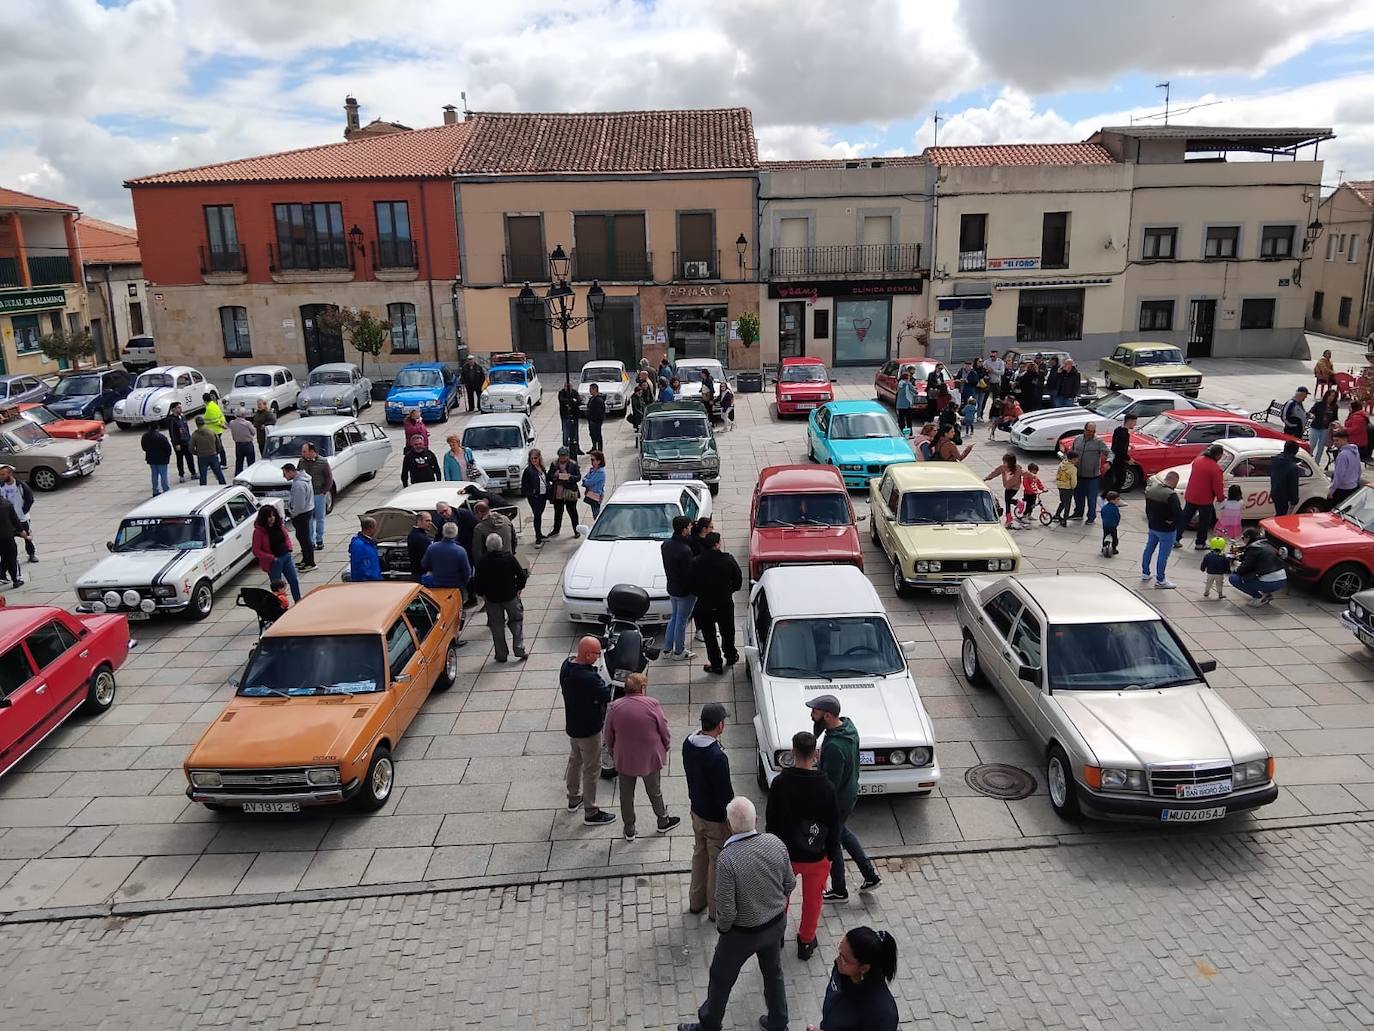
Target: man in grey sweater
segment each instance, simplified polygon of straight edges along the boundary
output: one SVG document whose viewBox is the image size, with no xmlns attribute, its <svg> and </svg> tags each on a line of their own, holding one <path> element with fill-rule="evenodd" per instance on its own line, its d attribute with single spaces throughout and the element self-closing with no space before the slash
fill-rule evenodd
<svg viewBox="0 0 1374 1031">
<path fill-rule="evenodd" d="M 1106 443 L 1097 435 L 1095 423 L 1089 422 L 1084 427 L 1082 435 L 1070 446 L 1069 451 L 1079 456 L 1078 479 L 1074 497 L 1074 509 L 1069 518 L 1076 519 L 1086 515 L 1085 525 L 1092 525 L 1096 518 L 1102 473 L 1110 457 L 1110 452 Z"/>
<path fill-rule="evenodd" d="M 715 903 L 718 938 L 710 968 L 707 998 L 698 1011 L 698 1022 L 678 1024 L 678 1031 L 720 1031 L 729 996 L 745 962 L 757 954 L 768 1012 L 758 1023 L 766 1031 L 787 1031 L 788 1013 L 781 963 L 781 953 L 787 902 L 796 882 L 787 848 L 777 836 L 757 831 L 755 806 L 747 797 L 732 798 L 725 811 L 731 833 L 718 858 Z"/>
</svg>

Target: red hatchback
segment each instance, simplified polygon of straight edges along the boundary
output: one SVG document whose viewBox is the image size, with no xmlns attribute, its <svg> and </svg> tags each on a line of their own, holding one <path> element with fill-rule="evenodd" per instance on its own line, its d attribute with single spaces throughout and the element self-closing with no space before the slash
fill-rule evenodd
<svg viewBox="0 0 1374 1031">
<path fill-rule="evenodd" d="M 126 617 L 118 614 L 77 615 L 52 606 L 0 607 L 0 774 L 11 768 L 78 709 L 97 715 L 111 706 L 116 692 L 115 671 L 124 663 L 131 645 Z"/>
<path fill-rule="evenodd" d="M 1120 489 L 1128 492 L 1164 470 L 1177 466 L 1189 464 L 1211 444 L 1224 439 L 1246 439 L 1261 438 L 1285 440 L 1293 439 L 1275 427 L 1254 421 L 1242 414 L 1197 409 L 1193 410 L 1171 410 L 1154 417 L 1130 434 L 1130 464 Z M 1305 442 L 1299 441 L 1303 448 L 1309 448 Z"/>
<path fill-rule="evenodd" d="M 834 398 L 833 387 L 826 367 L 820 359 L 812 357 L 790 357 L 782 359 L 776 383 L 775 394 L 778 415 L 803 415 Z"/>
<path fill-rule="evenodd" d="M 1356 594 L 1374 584 L 1374 488 L 1365 487 L 1331 511 L 1270 517 L 1260 521 L 1260 527 L 1283 554 L 1290 581 L 1301 583 L 1336 601 L 1347 602 Z"/>
<path fill-rule="evenodd" d="M 761 472 L 755 489 L 750 512 L 749 573 L 751 580 L 757 580 L 766 568 L 786 564 L 811 563 L 850 564 L 862 570 L 864 565 L 854 512 L 841 473 L 834 467 L 798 464 L 767 467 Z"/>
</svg>

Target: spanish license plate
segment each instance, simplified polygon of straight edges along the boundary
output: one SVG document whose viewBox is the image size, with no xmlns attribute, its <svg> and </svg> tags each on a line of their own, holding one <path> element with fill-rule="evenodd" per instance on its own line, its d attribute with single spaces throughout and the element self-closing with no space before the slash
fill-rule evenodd
<svg viewBox="0 0 1374 1031">
<path fill-rule="evenodd" d="M 804 402 L 798 403 L 797 408 L 800 410 L 811 410 L 817 407 L 817 404 L 813 402 Z"/>
<path fill-rule="evenodd" d="M 690 472 L 673 472 L 668 474 L 667 478 L 674 480 L 689 480 L 693 478 L 693 474 Z"/>
<path fill-rule="evenodd" d="M 866 795 L 883 794 L 886 790 L 886 785 L 882 784 L 861 784 L 859 786 L 859 795 Z"/>
<path fill-rule="evenodd" d="M 150 618 L 150 613 L 144 612 L 140 610 L 134 610 L 126 613 L 126 615 L 129 620 L 146 620 Z"/>
<path fill-rule="evenodd" d="M 505 411 L 511 410 L 511 407 L 509 403 L 489 403 L 490 410 L 494 412 Z"/>
<path fill-rule="evenodd" d="M 939 586 L 932 588 L 932 593 L 942 595 L 955 595 L 959 593 L 959 587 L 955 586 Z"/>
<path fill-rule="evenodd" d="M 1165 822 L 1202 822 L 1220 819 L 1226 816 L 1227 812 L 1226 806 L 1192 810 L 1174 810 L 1166 809 L 1161 812 L 1161 820 Z"/>
<path fill-rule="evenodd" d="M 1367 630 L 1361 627 L 1357 627 L 1356 632 L 1358 640 L 1367 646 L 1374 647 L 1374 634 Z"/>
<path fill-rule="evenodd" d="M 872 751 L 860 751 L 859 756 L 859 761 L 861 766 L 871 766 L 875 764 L 875 753 Z"/>
<path fill-rule="evenodd" d="M 1230 794 L 1232 787 L 1232 781 L 1229 779 L 1215 782 L 1191 784 L 1180 784 L 1176 786 L 1176 797 L 1186 799 L 1203 798 Z"/>
<path fill-rule="evenodd" d="M 300 804 L 296 802 L 243 802 L 243 809 L 244 813 L 296 813 L 300 811 Z"/>
</svg>

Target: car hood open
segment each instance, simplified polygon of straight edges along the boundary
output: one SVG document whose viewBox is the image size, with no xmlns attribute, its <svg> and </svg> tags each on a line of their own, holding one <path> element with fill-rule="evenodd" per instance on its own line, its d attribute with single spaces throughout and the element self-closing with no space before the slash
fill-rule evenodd
<svg viewBox="0 0 1374 1031">
<path fill-rule="evenodd" d="M 285 464 L 296 464 L 300 459 L 292 457 L 279 459 L 262 459 L 247 467 L 235 477 L 235 482 L 251 487 L 282 488 L 286 482 L 282 469 Z"/>
<path fill-rule="evenodd" d="M 661 551 L 662 542 L 655 540 L 588 541 L 583 543 L 566 565 L 563 575 L 564 592 L 574 595 L 604 595 L 612 586 L 622 583 L 638 584 L 654 596 L 665 597 L 667 590 Z"/>
<path fill-rule="evenodd" d="M 226 769 L 298 767 L 312 764 L 335 765 L 350 756 L 357 735 L 367 724 L 366 718 L 381 697 L 381 693 L 350 696 L 236 698 L 208 728 L 187 758 L 189 769 Z"/>
</svg>

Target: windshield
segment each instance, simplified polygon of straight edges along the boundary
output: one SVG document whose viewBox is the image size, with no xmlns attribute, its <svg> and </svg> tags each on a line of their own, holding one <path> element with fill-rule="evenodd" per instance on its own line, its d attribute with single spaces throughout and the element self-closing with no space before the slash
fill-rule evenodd
<svg viewBox="0 0 1374 1031">
<path fill-rule="evenodd" d="M 1166 415 L 1159 415 L 1149 421 L 1137 431 L 1145 436 L 1162 442 L 1171 440 L 1185 428 L 1183 423 Z"/>
<path fill-rule="evenodd" d="M 74 377 L 60 379 L 53 390 L 54 396 L 62 398 L 91 396 L 101 393 L 101 382 L 99 376 L 76 376 Z"/>
<path fill-rule="evenodd" d="M 192 550 L 206 547 L 205 523 L 203 518 L 192 516 L 124 519 L 120 525 L 114 542 L 113 553 L 123 553 L 168 550 Z"/>
<path fill-rule="evenodd" d="M 134 389 L 154 388 L 173 387 L 173 380 L 170 375 L 162 373 L 144 373 L 137 378 L 134 385 Z"/>
<path fill-rule="evenodd" d="M 42 444 L 52 439 L 44 429 L 32 422 L 26 421 L 16 421 L 7 426 L 3 435 L 8 443 L 16 449 L 21 449 L 27 446 Z"/>
<path fill-rule="evenodd" d="M 54 422 L 59 421 L 59 417 L 45 406 L 39 405 L 24 410 L 22 414 L 27 419 L 40 425 L 46 425 Z"/>
<path fill-rule="evenodd" d="M 272 378 L 270 374 L 260 373 L 241 373 L 234 378 L 234 388 L 263 388 L 272 386 Z"/>
<path fill-rule="evenodd" d="M 298 434 L 286 432 L 278 434 L 272 434 L 267 437 L 263 457 L 275 459 L 282 459 L 300 456 L 301 448 L 307 443 L 312 444 L 320 455 L 332 455 L 332 437 L 321 434 Z"/>
<path fill-rule="evenodd" d="M 463 433 L 462 444 L 474 450 L 516 449 L 522 447 L 524 442 L 520 427 L 508 425 L 484 426 L 470 427 Z"/>
<path fill-rule="evenodd" d="M 490 385 L 526 385 L 526 372 L 521 369 L 494 369 L 489 373 L 488 381 Z"/>
<path fill-rule="evenodd" d="M 643 435 L 646 441 L 656 441 L 672 439 L 699 439 L 707 437 L 708 433 L 705 417 L 686 414 L 656 416 L 645 421 Z"/>
<path fill-rule="evenodd" d="M 301 637 L 267 637 L 260 640 L 236 691 L 240 697 L 295 696 L 374 693 L 385 689 L 386 680 L 381 636 L 368 634 L 326 636 L 319 634 Z"/>
<path fill-rule="evenodd" d="M 996 523 L 998 519 L 991 494 L 984 490 L 962 490 L 934 492 L 909 492 L 902 495 L 900 505 L 899 522 L 903 525 L 914 525 L 948 523 Z"/>
<path fill-rule="evenodd" d="M 308 385 L 348 385 L 351 381 L 350 372 L 339 370 L 334 371 L 316 371 L 311 373 L 308 380 Z"/>
<path fill-rule="evenodd" d="M 618 383 L 622 381 L 622 375 L 619 369 L 612 367 L 593 367 L 582 369 L 580 382 L 585 384 L 594 383 Z"/>
<path fill-rule="evenodd" d="M 862 413 L 836 415 L 832 420 L 829 436 L 836 440 L 899 437 L 900 433 L 894 419 L 885 412 L 864 412 Z"/>
<path fill-rule="evenodd" d="M 793 678 L 877 675 L 896 673 L 905 669 L 905 660 L 886 620 L 878 616 L 861 617 L 786 619 L 775 622 L 768 647 L 767 672 L 772 675 Z"/>
<path fill-rule="evenodd" d="M 393 385 L 398 388 L 438 388 L 442 386 L 442 375 L 435 370 L 402 370 L 397 376 Z"/>
<path fill-rule="evenodd" d="M 609 541 L 628 539 L 651 540 L 666 540 L 672 535 L 671 520 L 682 513 L 677 506 L 669 503 L 646 503 L 642 504 L 612 504 L 604 508 L 591 530 L 590 540 Z"/>
<path fill-rule="evenodd" d="M 715 381 L 724 378 L 723 368 L 717 363 L 688 364 L 680 361 L 676 370 L 678 377 L 683 384 L 700 382 L 700 376 L 702 372 L 707 372 Z"/>
<path fill-rule="evenodd" d="M 804 493 L 792 494 L 766 494 L 760 497 L 755 524 L 760 527 L 839 526 L 851 524 L 846 497 L 838 492 L 821 494 Z"/>
<path fill-rule="evenodd" d="M 790 366 L 783 369 L 780 379 L 785 383 L 822 382 L 828 382 L 828 373 L 823 365 L 804 365 Z"/>
<path fill-rule="evenodd" d="M 1184 364 L 1183 354 L 1178 348 L 1164 347 L 1147 350 L 1136 350 L 1135 355 L 1135 366 L 1170 364 Z"/>
<path fill-rule="evenodd" d="M 1195 682 L 1198 678 L 1182 647 L 1162 619 L 1129 622 L 1060 625 L 1051 627 L 1048 654 L 1049 684 L 1051 691 L 1111 691 L 1138 688 L 1146 689 Z"/>
<path fill-rule="evenodd" d="M 1127 396 L 1120 393 L 1112 393 L 1096 399 L 1083 406 L 1098 415 L 1108 418 L 1115 418 L 1132 404 L 1132 400 Z"/>
<path fill-rule="evenodd" d="M 1361 490 L 1336 507 L 1336 511 L 1341 518 L 1354 524 L 1365 530 L 1374 532 L 1374 491 L 1367 488 Z"/>
</svg>

